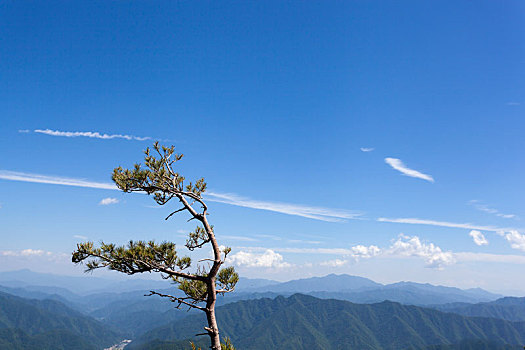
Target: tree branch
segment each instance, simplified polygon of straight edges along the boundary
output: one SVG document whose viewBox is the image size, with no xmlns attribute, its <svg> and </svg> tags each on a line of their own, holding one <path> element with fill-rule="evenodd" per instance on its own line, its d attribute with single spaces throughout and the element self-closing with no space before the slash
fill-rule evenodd
<svg viewBox="0 0 525 350">
<path fill-rule="evenodd" d="M 179 304 L 175 307 L 179 309 L 181 308 L 179 307 L 183 304 L 191 308 L 200 309 L 198 310 L 205 311 L 206 313 L 207 309 L 206 308 L 196 305 L 197 301 L 190 297 L 177 297 L 170 295 L 159 293 L 154 291 L 150 291 L 150 294 L 146 294 L 145 296 L 148 296 L 157 295 L 161 297 L 169 298 L 172 302 L 175 302 Z M 195 300 L 192 302 L 188 302 L 185 300 L 190 299 Z"/>
</svg>

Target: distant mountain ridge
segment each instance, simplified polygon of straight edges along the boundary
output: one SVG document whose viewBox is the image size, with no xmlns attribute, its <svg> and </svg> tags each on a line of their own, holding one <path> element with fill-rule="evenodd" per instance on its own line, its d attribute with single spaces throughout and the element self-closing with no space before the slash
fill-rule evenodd
<svg viewBox="0 0 525 350">
<path fill-rule="evenodd" d="M 296 293 L 310 294 L 322 298 L 335 298 L 362 303 L 371 303 L 388 300 L 417 305 L 428 305 L 458 302 L 475 303 L 492 301 L 502 297 L 502 295 L 491 293 L 479 288 L 463 289 L 410 282 L 401 282 L 385 285 L 376 282 L 367 278 L 358 276 L 330 274 L 326 276 L 293 280 L 285 282 L 277 282 L 273 280 L 241 278 L 234 294 L 236 298 L 242 294 L 248 299 L 250 295 L 263 294 L 270 295 L 274 294 L 289 295 Z M 77 277 L 38 273 L 27 270 L 9 272 L 0 272 L 0 289 L 17 294 L 13 289 L 22 288 L 20 296 L 30 296 L 30 292 L 35 292 L 33 297 L 38 298 L 37 294 L 55 295 L 54 299 L 60 297 L 72 303 L 84 303 L 88 294 L 90 300 L 89 304 L 93 304 L 96 294 L 100 294 L 101 298 L 99 304 L 116 294 L 123 293 L 139 294 L 138 291 L 177 289 L 167 281 L 149 280 L 134 278 L 114 281 L 108 279 L 93 277 Z"/>
<path fill-rule="evenodd" d="M 343 274 L 341 275 L 331 274 L 321 277 L 314 277 L 294 280 L 246 289 L 242 290 L 244 292 L 251 292 L 298 293 L 296 292 L 307 293 L 320 291 L 331 292 L 336 292 L 346 290 L 362 290 L 382 287 L 383 285 L 364 277 L 354 276 Z"/>
<path fill-rule="evenodd" d="M 433 308 L 444 311 L 456 313 L 462 315 L 474 317 L 487 317 L 498 318 L 511 321 L 525 321 L 525 297 L 505 297 L 494 301 L 474 304 L 459 303 L 436 305 L 432 306 Z"/>
<path fill-rule="evenodd" d="M 25 269 L 13 271 L 0 272 L 0 285 L 12 288 L 29 288 L 35 286 L 43 288 L 50 287 L 56 288 L 57 287 L 63 288 L 78 295 L 83 295 L 95 293 L 105 292 L 109 290 L 114 290 L 122 292 L 144 289 L 155 288 L 166 288 L 166 281 L 160 280 L 149 280 L 137 278 L 133 276 L 127 278 L 119 275 L 116 279 L 96 277 L 90 275 L 80 276 L 70 276 L 46 273 L 40 273 Z"/>
<path fill-rule="evenodd" d="M 437 286 L 411 282 L 401 282 L 384 285 L 363 277 L 331 274 L 326 276 L 295 280 L 276 284 L 240 290 L 238 297 L 242 297 L 243 293 L 256 293 L 263 296 L 272 296 L 267 293 L 290 295 L 297 293 L 308 294 L 320 298 L 345 300 L 358 303 L 375 303 L 387 300 L 414 305 L 429 305 L 451 303 L 455 302 L 474 303 L 491 301 L 502 297 L 479 288 L 467 289 L 465 290 L 453 287 Z"/>
</svg>

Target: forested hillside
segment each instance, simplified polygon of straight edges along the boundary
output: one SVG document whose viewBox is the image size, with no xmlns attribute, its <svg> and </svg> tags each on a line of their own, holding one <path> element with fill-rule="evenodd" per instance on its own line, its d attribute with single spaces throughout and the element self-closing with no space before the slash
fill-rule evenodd
<svg viewBox="0 0 525 350">
<path fill-rule="evenodd" d="M 525 343 L 525 322 L 513 322 L 492 318 L 471 318 L 424 308 L 389 302 L 367 305 L 363 305 L 337 300 L 323 300 L 309 296 L 296 294 L 288 298 L 263 299 L 246 301 L 226 305 L 218 309 L 218 316 L 221 321 L 222 335 L 231 337 L 238 349 L 255 350 L 283 348 L 290 349 L 361 349 L 366 350 L 424 349 L 430 346 L 447 345 L 457 346 L 462 343 L 476 341 L 482 341 L 475 343 L 493 346 L 517 346 Z M 157 345 L 159 340 L 177 340 L 191 338 L 202 329 L 203 321 L 198 314 L 149 332 L 129 346 L 129 350 L 147 349 L 150 342 L 155 341 Z"/>
<path fill-rule="evenodd" d="M 101 323 L 74 310 L 55 300 L 44 300 L 26 299 L 0 292 L 0 350 L 22 350 L 47 349 L 51 350 L 68 349 L 95 350 L 111 345 L 121 340 L 121 336 Z"/>
</svg>

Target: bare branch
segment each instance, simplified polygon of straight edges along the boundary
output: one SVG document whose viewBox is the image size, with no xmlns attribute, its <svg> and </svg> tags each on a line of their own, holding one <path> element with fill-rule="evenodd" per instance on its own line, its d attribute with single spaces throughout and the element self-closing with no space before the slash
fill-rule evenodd
<svg viewBox="0 0 525 350">
<path fill-rule="evenodd" d="M 195 304 L 199 301 L 196 301 L 189 297 L 177 297 L 170 295 L 159 293 L 154 291 L 150 291 L 150 294 L 146 294 L 145 296 L 148 296 L 157 295 L 161 297 L 169 298 L 172 302 L 175 302 L 179 304 L 175 307 L 177 308 L 181 308 L 179 307 L 183 304 L 191 308 L 199 309 L 199 310 L 203 311 L 207 311 L 207 309 L 203 307 L 197 305 Z M 188 299 L 193 300 L 192 302 L 187 302 Z"/>
<path fill-rule="evenodd" d="M 186 210 L 186 208 L 181 208 L 169 214 L 165 219 L 166 220 L 168 220 L 170 217 L 179 212 Z"/>
</svg>

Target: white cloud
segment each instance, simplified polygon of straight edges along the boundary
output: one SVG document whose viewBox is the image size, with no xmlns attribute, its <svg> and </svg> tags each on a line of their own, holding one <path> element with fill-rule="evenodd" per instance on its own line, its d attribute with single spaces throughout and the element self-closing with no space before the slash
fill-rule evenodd
<svg viewBox="0 0 525 350">
<path fill-rule="evenodd" d="M 35 255 L 36 256 L 49 255 L 53 254 L 50 252 L 46 252 L 42 250 L 26 249 L 25 249 L 20 252 L 20 254 L 23 256 L 31 256 Z"/>
<path fill-rule="evenodd" d="M 152 139 L 150 137 L 140 137 L 132 135 L 114 134 L 107 134 L 96 132 L 87 131 L 87 132 L 76 131 L 70 132 L 72 131 L 62 131 L 47 129 L 35 129 L 34 132 L 43 134 L 51 136 L 70 137 L 84 137 L 100 139 L 113 139 L 117 138 L 129 140 L 143 141 Z M 19 131 L 20 132 L 26 132 L 24 131 Z"/>
<path fill-rule="evenodd" d="M 495 232 L 502 231 L 507 231 L 511 229 L 500 228 L 492 226 L 483 226 L 467 223 L 456 223 L 440 221 L 414 218 L 385 218 L 381 217 L 376 220 L 380 222 L 385 222 L 406 224 L 410 224 L 427 225 L 444 227 L 459 228 L 475 230 Z"/>
<path fill-rule="evenodd" d="M 374 245 L 367 246 L 361 245 L 356 245 L 351 248 L 352 253 L 350 254 L 353 258 L 357 260 L 360 258 L 370 258 L 378 255 L 382 252 L 380 248 Z"/>
<path fill-rule="evenodd" d="M 81 235 L 73 235 L 74 238 L 77 238 L 83 240 L 88 240 L 88 237 Z"/>
<path fill-rule="evenodd" d="M 210 192 L 204 195 L 209 201 L 256 209 L 271 211 L 285 214 L 299 216 L 323 221 L 334 222 L 341 222 L 350 219 L 355 219 L 363 214 L 359 213 L 353 212 L 347 210 L 308 206 L 277 202 L 255 200 L 228 193 L 220 193 Z"/>
<path fill-rule="evenodd" d="M 321 266 L 338 267 L 342 266 L 348 263 L 348 261 L 347 260 L 335 259 L 334 260 L 330 260 L 321 262 L 320 264 Z"/>
<path fill-rule="evenodd" d="M 508 232 L 498 232 L 498 234 L 502 236 L 511 244 L 511 248 L 516 249 L 523 251 L 525 251 L 525 235 L 521 234 L 516 230 L 511 230 Z"/>
<path fill-rule="evenodd" d="M 115 204 L 119 203 L 119 200 L 115 198 L 109 197 L 102 199 L 99 203 L 99 205 L 108 205 Z"/>
<path fill-rule="evenodd" d="M 396 241 L 388 248 L 382 249 L 374 245 L 367 246 L 363 245 L 358 245 L 354 246 L 349 249 L 339 248 L 317 248 L 313 249 L 307 248 L 275 248 L 274 250 L 282 252 L 316 254 L 321 254 L 340 255 L 350 257 L 357 261 L 362 258 L 385 257 L 391 258 L 404 257 L 416 257 L 423 258 L 427 267 L 441 269 L 456 262 L 453 252 L 445 252 L 439 247 L 431 243 L 422 242 L 419 237 L 415 236 L 412 237 L 404 235 L 400 235 Z M 321 265 L 326 266 L 341 266 L 347 263 L 347 260 L 336 259 L 322 262 Z"/>
<path fill-rule="evenodd" d="M 505 214 L 494 208 L 491 208 L 477 200 L 472 200 L 468 202 L 470 203 L 469 204 L 474 206 L 477 210 L 487 213 L 495 215 L 502 218 L 511 219 L 516 218 L 516 214 Z"/>
<path fill-rule="evenodd" d="M 393 168 L 393 169 L 397 170 L 407 176 L 418 178 L 431 182 L 435 182 L 432 176 L 420 172 L 416 170 L 411 169 L 405 166 L 401 160 L 396 158 L 385 158 L 385 162 Z"/>
<path fill-rule="evenodd" d="M 232 255 L 228 257 L 229 261 L 238 266 L 253 267 L 276 268 L 282 268 L 291 267 L 291 264 L 285 262 L 282 255 L 268 248 L 264 253 L 260 254 L 255 253 L 251 252 L 241 251 Z"/>
<path fill-rule="evenodd" d="M 359 149 L 363 152 L 370 152 L 374 151 L 375 148 L 362 147 Z"/>
<path fill-rule="evenodd" d="M 474 243 L 479 246 L 484 245 L 488 245 L 488 241 L 485 237 L 480 231 L 476 230 L 472 230 L 469 234 L 473 239 Z"/>
<path fill-rule="evenodd" d="M 45 250 L 23 249 L 25 250 L 20 250 L 16 251 L 10 250 L 0 251 L 0 255 L 5 256 L 23 257 L 38 256 L 49 256 L 53 254 L 54 253 L 43 251 Z"/>
<path fill-rule="evenodd" d="M 22 129 L 17 131 L 20 133 L 28 133 L 31 131 L 27 129 Z"/>
<path fill-rule="evenodd" d="M 455 263 L 455 259 L 452 252 L 443 252 L 441 248 L 431 243 L 424 243 L 416 236 L 411 237 L 404 235 L 400 235 L 397 241 L 393 243 L 388 252 L 389 255 L 412 256 L 424 258 L 427 267 L 441 269 L 445 266 L 450 265 Z"/>
<path fill-rule="evenodd" d="M 0 170 L 0 179 L 18 181 L 37 183 L 51 184 L 71 186 L 91 188 L 104 189 L 117 190 L 117 188 L 114 184 L 108 183 L 103 183 L 88 181 L 89 180 L 71 178 L 33 174 L 18 172 Z"/>
<path fill-rule="evenodd" d="M 0 255 L 3 256 L 19 256 L 19 254 L 17 252 L 8 250 L 4 250 L 6 251 L 0 251 Z"/>
</svg>

